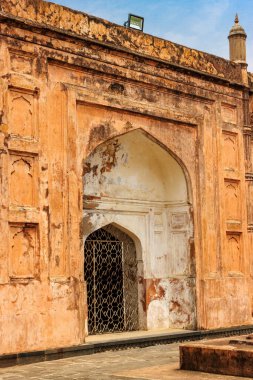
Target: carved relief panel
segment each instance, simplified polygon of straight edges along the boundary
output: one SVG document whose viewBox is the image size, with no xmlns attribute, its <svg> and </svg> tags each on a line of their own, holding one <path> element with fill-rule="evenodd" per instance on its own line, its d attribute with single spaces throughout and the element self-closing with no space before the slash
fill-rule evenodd
<svg viewBox="0 0 253 380">
<path fill-rule="evenodd" d="M 253 141 L 251 138 L 250 150 L 251 152 L 250 151 L 251 154 L 251 158 L 250 156 L 251 160 L 251 161 L 253 165 Z M 253 125 L 252 123 L 252 127 L 253 129 Z"/>
<path fill-rule="evenodd" d="M 252 232 L 253 228 L 253 180 L 249 181 L 248 182 L 247 192 L 248 202 L 247 213 L 248 227 Z"/>
<path fill-rule="evenodd" d="M 223 144 L 222 148 L 223 166 L 225 173 L 226 171 L 226 176 L 233 176 L 233 177 L 238 175 L 239 164 L 238 151 L 238 136 L 236 133 L 232 133 L 223 131 Z"/>
<path fill-rule="evenodd" d="M 188 255 L 187 248 L 188 250 L 187 237 L 187 233 L 183 231 L 174 231 L 171 235 L 171 245 L 172 249 L 171 262 L 171 272 L 177 275 L 187 274 L 189 268 Z"/>
<path fill-rule="evenodd" d="M 10 89 L 9 94 L 9 130 L 10 134 L 21 137 L 36 138 L 36 113 L 37 104 L 36 97 L 34 93 L 29 91 L 25 92 L 25 90 L 22 91 L 17 89 Z"/>
<path fill-rule="evenodd" d="M 172 213 L 170 219 L 171 228 L 176 231 L 180 230 L 184 230 L 187 228 L 188 224 L 188 214 L 185 212 L 174 212 L 176 213 Z"/>
<path fill-rule="evenodd" d="M 36 156 L 20 154 L 16 154 L 12 153 L 14 154 L 10 154 L 9 184 L 10 194 L 10 201 L 11 205 L 36 207 L 38 203 L 38 177 L 37 158 Z"/>
<path fill-rule="evenodd" d="M 153 221 L 151 225 L 151 231 L 153 231 L 153 248 L 156 253 L 155 267 L 155 271 L 158 276 L 163 276 L 166 270 L 167 266 L 167 252 L 166 247 L 167 249 L 166 238 L 166 214 L 162 211 L 158 211 L 158 210 L 152 214 L 152 219 Z"/>
<path fill-rule="evenodd" d="M 227 220 L 236 221 L 241 220 L 241 207 L 240 186 L 240 181 L 232 180 L 227 180 L 226 178 L 225 183 L 225 215 Z"/>
<path fill-rule="evenodd" d="M 169 228 L 171 232 L 169 245 L 170 245 L 171 254 L 170 259 L 171 273 L 174 273 L 176 275 L 184 275 L 189 274 L 190 262 L 189 264 L 188 240 L 190 233 L 190 229 L 189 218 L 187 212 L 183 211 L 177 211 L 169 213 Z"/>
<path fill-rule="evenodd" d="M 227 233 L 226 236 L 226 256 L 224 262 L 225 271 L 230 275 L 243 273 L 242 272 L 242 237 L 240 233 Z"/>
<path fill-rule="evenodd" d="M 232 105 L 233 104 L 222 103 L 221 108 L 221 112 L 222 120 L 225 122 L 235 124 L 237 123 L 237 111 L 236 106 Z"/>
<path fill-rule="evenodd" d="M 31 75 L 33 70 L 33 65 L 34 57 L 31 53 L 27 53 L 27 52 L 10 49 L 9 51 L 10 57 L 10 62 L 11 70 L 15 72 L 20 73 Z"/>
<path fill-rule="evenodd" d="M 191 233 L 191 225 L 188 213 L 186 210 L 186 206 L 170 206 L 160 210 L 156 209 L 151 215 L 151 222 L 150 226 L 151 238 L 153 240 L 152 249 L 154 253 L 151 258 L 153 269 L 153 274 L 158 278 L 162 278 L 180 275 L 185 276 L 190 274 L 190 267 L 189 240 Z"/>
<path fill-rule="evenodd" d="M 35 278 L 39 271 L 38 252 L 37 226 L 33 225 L 11 224 L 9 230 L 9 243 L 10 247 L 9 252 L 9 276 L 12 278 Z"/>
</svg>

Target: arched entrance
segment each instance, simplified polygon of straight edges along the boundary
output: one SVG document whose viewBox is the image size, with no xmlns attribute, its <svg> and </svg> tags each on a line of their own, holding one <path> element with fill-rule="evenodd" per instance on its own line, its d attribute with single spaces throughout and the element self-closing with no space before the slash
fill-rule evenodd
<svg viewBox="0 0 253 380">
<path fill-rule="evenodd" d="M 84 248 L 85 252 L 84 271 L 87 284 L 88 316 L 88 330 L 89 334 L 98 334 L 111 332 L 130 331 L 138 329 L 138 299 L 137 276 L 137 265 L 135 245 L 132 239 L 114 226 L 110 225 L 99 229 L 90 234 L 86 240 Z"/>
<path fill-rule="evenodd" d="M 178 157 L 147 133 L 141 130 L 135 130 L 107 141 L 97 147 L 87 158 L 84 164 L 84 234 L 85 240 L 93 232 L 110 224 L 116 225 L 132 237 L 135 243 L 137 256 L 138 296 L 138 329 L 173 328 L 194 329 L 196 325 L 195 264 L 194 236 L 193 231 L 193 216 L 191 200 L 191 186 L 189 176 L 185 167 Z"/>
</svg>

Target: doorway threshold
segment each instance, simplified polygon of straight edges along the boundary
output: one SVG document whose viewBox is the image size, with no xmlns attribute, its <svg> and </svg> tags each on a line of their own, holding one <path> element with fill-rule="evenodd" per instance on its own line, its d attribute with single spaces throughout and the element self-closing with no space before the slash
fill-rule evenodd
<svg viewBox="0 0 253 380">
<path fill-rule="evenodd" d="M 133 331 L 121 332 L 107 333 L 87 336 L 85 340 L 87 344 L 105 343 L 114 342 L 128 342 L 133 341 L 132 342 L 136 341 L 145 340 L 149 341 L 153 339 L 162 338 L 172 337 L 174 335 L 178 336 L 178 335 L 190 333 L 191 334 L 197 331 L 181 329 L 155 329 L 153 330 L 143 330 Z"/>
<path fill-rule="evenodd" d="M 114 333 L 107 334 L 93 335 L 86 337 L 83 347 L 92 347 L 95 352 L 100 352 L 110 350 L 116 351 L 132 347 L 146 347 L 154 345 L 169 344 L 179 342 L 192 341 L 217 337 L 223 337 L 236 335 L 240 335 L 244 333 L 253 333 L 253 325 L 249 325 L 247 326 L 235 326 L 227 328 L 223 328 L 208 330 L 196 330 L 174 329 L 161 329 L 145 331 L 138 331 Z"/>
</svg>

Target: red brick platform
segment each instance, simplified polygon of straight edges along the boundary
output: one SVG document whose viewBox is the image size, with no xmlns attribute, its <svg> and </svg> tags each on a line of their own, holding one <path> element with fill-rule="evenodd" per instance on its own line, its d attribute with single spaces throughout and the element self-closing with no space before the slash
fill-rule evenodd
<svg viewBox="0 0 253 380">
<path fill-rule="evenodd" d="M 200 371 L 204 372 L 246 377 L 253 377 L 253 335 L 244 335 L 233 338 L 228 338 L 208 340 L 195 343 L 183 344 L 180 347 L 180 368 L 184 370 Z"/>
</svg>

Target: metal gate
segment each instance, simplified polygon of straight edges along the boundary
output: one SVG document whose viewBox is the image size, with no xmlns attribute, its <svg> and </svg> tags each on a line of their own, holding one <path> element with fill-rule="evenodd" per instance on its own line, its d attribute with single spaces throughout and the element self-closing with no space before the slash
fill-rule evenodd
<svg viewBox="0 0 253 380">
<path fill-rule="evenodd" d="M 137 276 L 137 265 L 135 247 L 133 240 L 127 235 L 113 226 L 109 225 L 96 231 L 89 235 L 85 243 L 85 250 L 84 271 L 87 284 L 88 312 L 88 328 L 89 334 L 99 334 L 109 332 L 138 330 L 138 299 Z"/>
</svg>

